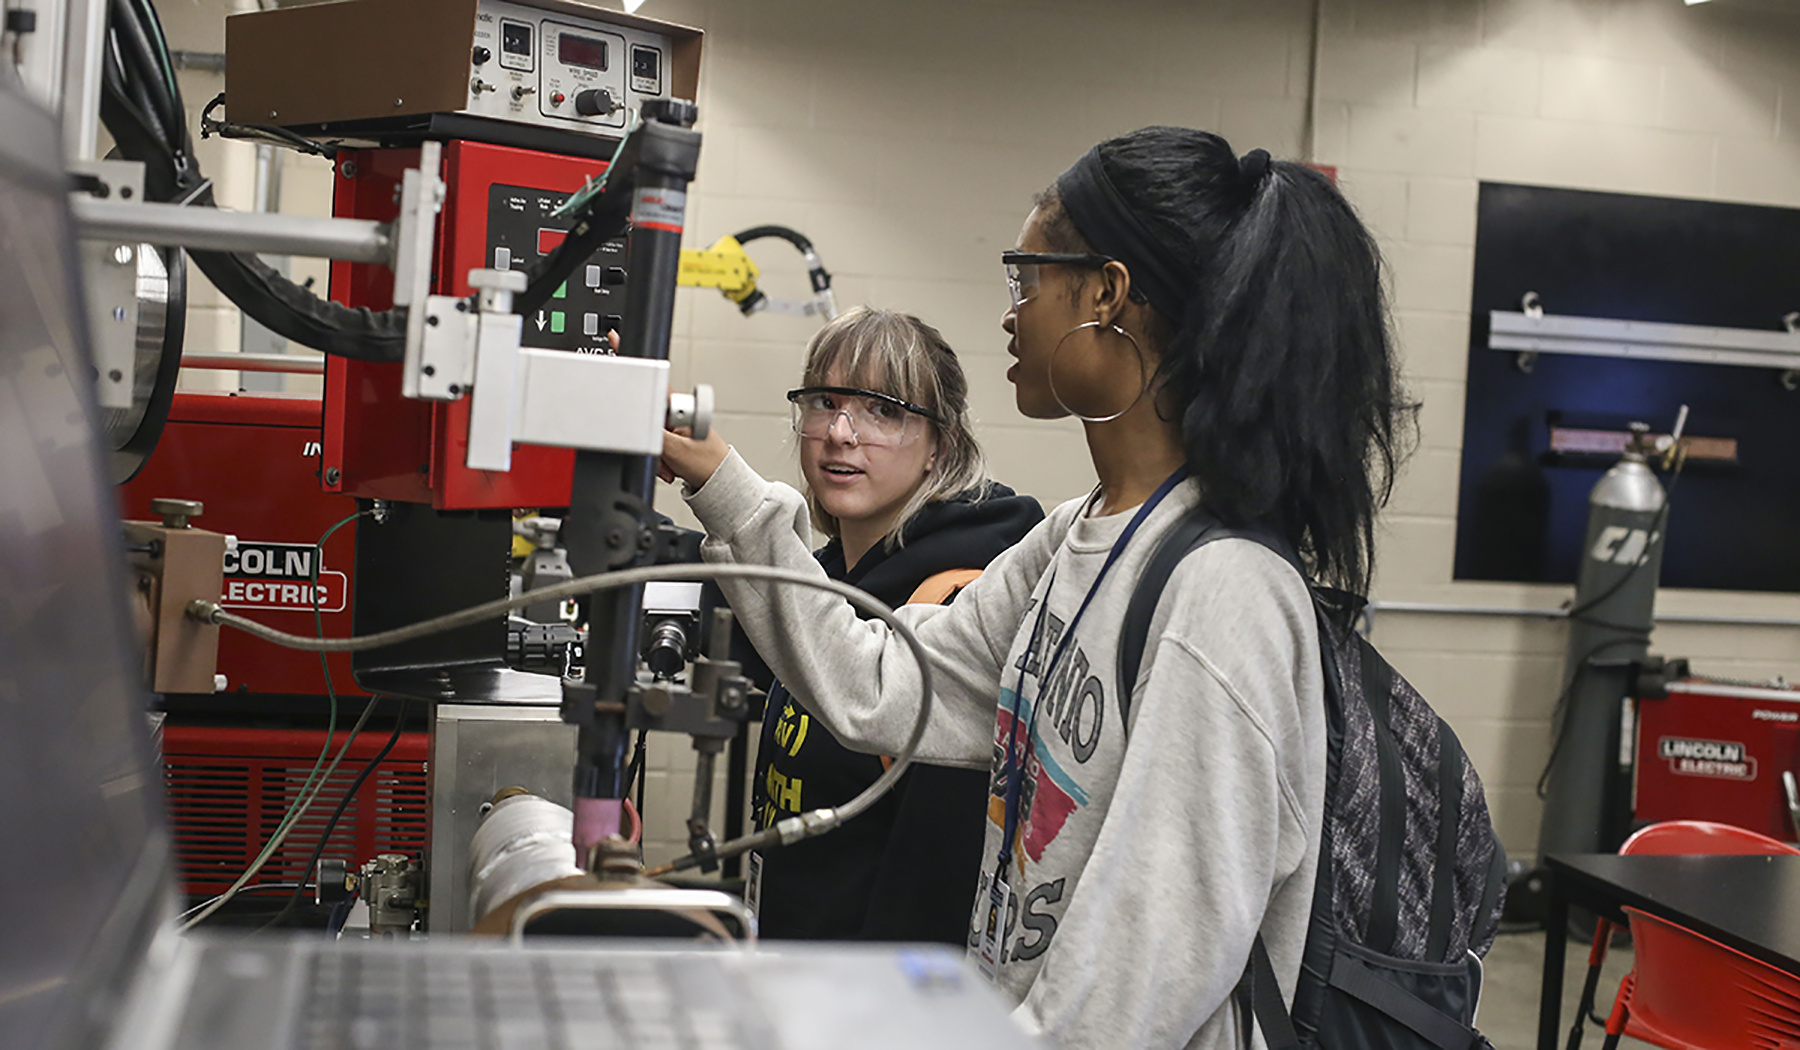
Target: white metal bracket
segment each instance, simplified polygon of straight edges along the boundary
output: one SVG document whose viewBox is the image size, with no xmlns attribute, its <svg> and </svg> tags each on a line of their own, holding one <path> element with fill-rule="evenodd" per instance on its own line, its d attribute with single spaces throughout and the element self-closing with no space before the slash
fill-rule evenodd
<svg viewBox="0 0 1800 1050">
<path fill-rule="evenodd" d="M 139 241 L 115 239 L 84 239 L 78 242 L 95 368 L 97 401 L 102 409 L 131 409 L 135 384 L 138 331 L 138 254 L 144 247 Z M 77 160 L 69 163 L 71 171 L 94 178 L 109 200 L 142 202 L 144 166 L 140 161 L 108 160 Z"/>
<path fill-rule="evenodd" d="M 427 317 L 431 316 L 430 285 L 433 241 L 439 212 L 446 190 L 439 175 L 442 144 L 430 140 L 422 144 L 418 168 L 403 173 L 399 214 L 394 225 L 394 304 L 408 307 L 402 387 L 404 397 L 429 398 L 420 388 Z"/>
</svg>

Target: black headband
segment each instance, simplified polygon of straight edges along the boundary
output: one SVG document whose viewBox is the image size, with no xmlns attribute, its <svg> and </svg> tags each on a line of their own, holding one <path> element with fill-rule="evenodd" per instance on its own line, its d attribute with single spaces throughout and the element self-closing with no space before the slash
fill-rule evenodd
<svg viewBox="0 0 1800 1050">
<path fill-rule="evenodd" d="M 1116 258 L 1128 266 L 1133 288 L 1143 293 L 1153 307 L 1169 319 L 1179 324 L 1185 316 L 1187 302 L 1197 281 L 1185 266 L 1172 256 L 1129 207 L 1107 175 L 1096 146 L 1056 179 L 1056 192 L 1062 206 L 1082 236 L 1096 252 Z"/>
</svg>

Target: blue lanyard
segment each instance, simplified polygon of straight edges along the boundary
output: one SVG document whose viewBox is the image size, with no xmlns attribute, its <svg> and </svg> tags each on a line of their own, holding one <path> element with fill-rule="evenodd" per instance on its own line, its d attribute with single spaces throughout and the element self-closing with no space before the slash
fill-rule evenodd
<svg viewBox="0 0 1800 1050">
<path fill-rule="evenodd" d="M 1165 497 L 1189 475 L 1189 468 L 1184 465 L 1168 477 L 1139 509 L 1116 541 L 1073 618 L 1065 627 L 1052 655 L 1039 674 L 1038 701 L 1042 700 L 1045 690 L 1076 632 L 1077 627 L 1110 570 L 1122 554 L 1138 529 Z M 1021 814 L 1024 765 L 1035 746 L 1035 729 L 1041 703 L 1033 705 L 1023 752 L 1014 761 L 1014 740 L 1018 733 L 1018 716 L 1023 701 L 1024 683 L 1022 673 L 1016 694 L 1006 744 L 1004 769 L 1006 774 L 1004 838 L 998 855 L 996 877 L 1002 878 L 1013 857 L 1013 847 Z M 1054 572 L 1043 592 L 1027 653 L 1035 648 L 1045 626 L 1045 615 L 1054 583 Z"/>
</svg>

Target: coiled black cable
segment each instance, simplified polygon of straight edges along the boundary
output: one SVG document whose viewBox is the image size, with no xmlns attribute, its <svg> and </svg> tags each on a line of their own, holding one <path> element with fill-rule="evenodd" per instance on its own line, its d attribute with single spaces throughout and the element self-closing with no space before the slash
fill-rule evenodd
<svg viewBox="0 0 1800 1050">
<path fill-rule="evenodd" d="M 101 117 L 125 158 L 144 162 L 146 196 L 153 201 L 181 201 L 192 206 L 215 207 L 212 190 L 195 162 L 179 87 L 167 71 L 173 68 L 150 0 L 110 0 L 108 37 L 103 59 Z M 218 289 L 248 316 L 281 337 L 334 356 L 377 362 L 400 361 L 405 352 L 406 307 L 377 312 L 324 300 L 248 253 L 194 251 L 187 253 Z"/>
</svg>

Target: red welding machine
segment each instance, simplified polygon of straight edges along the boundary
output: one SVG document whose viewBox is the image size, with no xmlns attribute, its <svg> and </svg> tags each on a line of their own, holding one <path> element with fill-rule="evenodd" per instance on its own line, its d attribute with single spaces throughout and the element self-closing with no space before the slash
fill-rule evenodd
<svg viewBox="0 0 1800 1050">
<path fill-rule="evenodd" d="M 1738 826 L 1789 842 L 1800 839 L 1800 797 L 1796 797 L 1795 779 L 1800 773 L 1800 690 L 1689 679 L 1671 683 L 1667 698 L 1637 700 L 1638 722 L 1634 809 L 1638 822 L 1649 823 L 1678 819 L 1711 820 Z"/>
<path fill-rule="evenodd" d="M 326 636 L 339 637 L 351 634 L 350 597 L 354 580 L 354 528 L 348 525 L 330 536 L 317 567 L 318 541 L 328 528 L 357 510 L 354 499 L 320 490 L 322 405 L 317 398 L 216 393 L 177 393 L 158 448 L 135 478 L 118 489 L 122 518 L 149 519 L 152 498 L 172 497 L 202 501 L 205 511 L 197 525 L 237 537 L 236 549 L 225 556 L 223 605 L 284 631 L 312 636 L 318 629 L 313 610 L 313 569 L 317 569 L 318 611 Z M 321 696 L 326 692 L 318 654 L 276 647 L 234 630 L 220 635 L 218 667 L 232 693 Z M 363 695 L 354 685 L 348 653 L 330 656 L 333 684 L 339 694 Z"/>
</svg>

